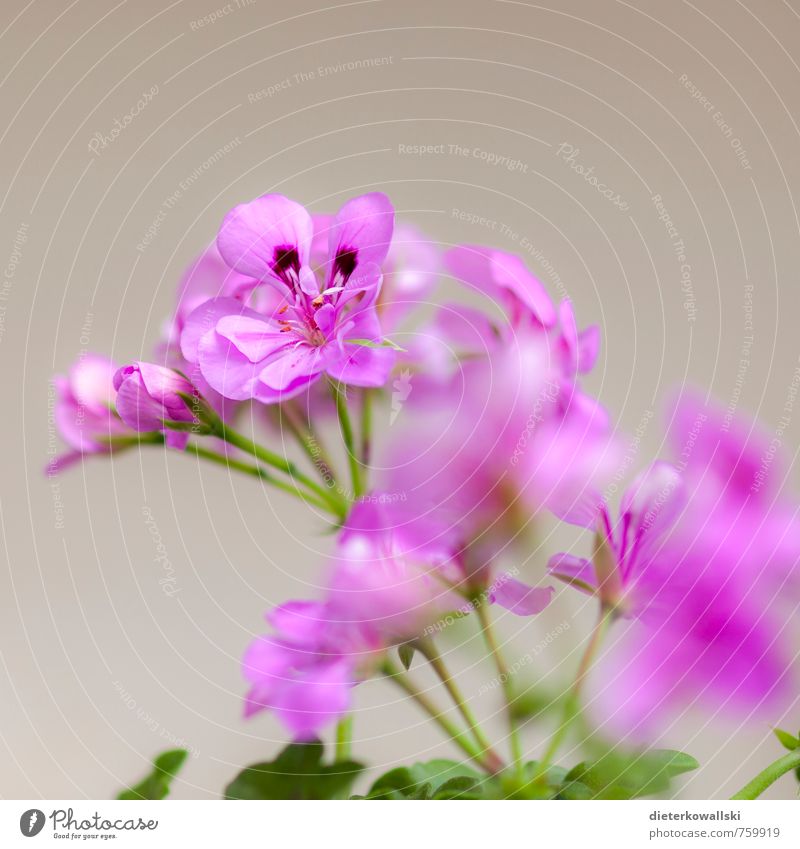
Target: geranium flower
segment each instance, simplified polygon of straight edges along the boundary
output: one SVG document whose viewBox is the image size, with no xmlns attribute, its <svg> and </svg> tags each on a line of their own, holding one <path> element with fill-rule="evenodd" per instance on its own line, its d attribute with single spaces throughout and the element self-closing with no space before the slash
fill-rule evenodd
<svg viewBox="0 0 800 849">
<path fill-rule="evenodd" d="M 642 594 L 641 583 L 647 585 L 654 577 L 649 565 L 661 555 L 664 538 L 683 509 L 686 501 L 683 482 L 677 468 L 665 462 L 655 462 L 636 479 L 623 495 L 618 518 L 615 522 L 599 493 L 587 491 L 582 499 L 570 506 L 568 519 L 574 524 L 592 529 L 596 532 L 594 561 L 564 553 L 557 554 L 548 562 L 548 569 L 552 575 L 584 592 L 598 595 L 605 605 L 619 613 L 641 607 L 647 600 L 646 590 L 643 598 L 636 599 L 637 591 Z"/>
<path fill-rule="evenodd" d="M 278 607 L 266 617 L 276 633 L 255 639 L 244 657 L 244 673 L 251 686 L 245 701 L 246 716 L 269 708 L 297 738 L 307 739 L 342 716 L 350 708 L 352 686 L 375 674 L 388 648 L 429 635 L 453 614 L 467 615 L 473 604 L 459 589 L 465 587 L 464 571 L 444 529 L 437 530 L 432 524 L 405 524 L 393 504 L 382 504 L 379 494 L 372 494 L 374 499 L 357 504 L 341 533 L 325 584 L 323 601 L 295 601 Z M 504 604 L 522 616 L 541 611 L 550 599 L 550 590 L 530 588 L 510 576 L 499 577 L 487 601 Z"/>
<path fill-rule="evenodd" d="M 434 390 L 416 375 L 411 376 L 411 398 L 419 391 L 425 392 L 425 401 L 413 408 L 414 419 L 397 431 L 380 460 L 379 486 L 388 492 L 406 492 L 409 512 L 419 519 L 432 514 L 450 526 L 469 550 L 470 570 L 480 570 L 514 542 L 535 513 L 548 508 L 562 513 L 612 475 L 618 454 L 605 411 L 564 376 L 561 355 L 548 336 L 530 329 L 516 333 L 505 345 L 488 346 L 481 356 L 465 360 L 454 376 Z M 478 322 L 462 312 L 452 313 L 453 335 L 462 334 L 466 344 L 484 331 Z"/>
<path fill-rule="evenodd" d="M 674 712 L 694 703 L 776 718 L 790 688 L 791 666 L 782 631 L 786 616 L 778 611 L 800 556 L 796 507 L 790 507 L 774 488 L 766 498 L 755 485 L 768 442 L 741 417 L 732 417 L 688 394 L 674 407 L 671 441 L 676 447 L 676 465 L 658 462 L 640 476 L 623 497 L 618 519 L 613 523 L 607 507 L 596 493 L 569 516 L 571 522 L 597 531 L 593 562 L 565 553 L 550 560 L 550 573 L 587 592 L 596 593 L 607 608 L 631 618 L 596 678 L 595 707 L 618 732 L 643 737 L 661 723 L 664 711 Z M 773 470 L 780 481 L 783 470 Z"/>
<path fill-rule="evenodd" d="M 394 210 L 385 195 L 374 193 L 352 199 L 342 207 L 330 227 L 328 260 L 316 274 L 309 262 L 314 223 L 305 208 L 281 195 L 267 195 L 233 209 L 224 220 L 217 242 L 221 256 L 231 268 L 264 284 L 272 285 L 285 300 L 277 310 L 267 316 L 226 297 L 212 300 L 193 311 L 181 336 L 181 347 L 186 360 L 198 363 L 207 382 L 225 397 L 237 400 L 254 399 L 268 404 L 295 396 L 325 373 L 338 382 L 360 386 L 380 386 L 385 382 L 394 361 L 394 352 L 382 346 L 383 338 L 375 307 L 381 284 L 380 265 L 386 257 L 392 236 Z"/>
<path fill-rule="evenodd" d="M 104 454 L 110 452 L 113 438 L 135 435 L 133 431 L 119 418 L 114 409 L 115 390 L 113 380 L 118 367 L 107 357 L 94 354 L 86 354 L 78 359 L 71 367 L 67 376 L 56 376 L 54 382 L 56 393 L 54 416 L 56 425 L 62 438 L 72 450 L 51 460 L 47 468 L 48 474 L 55 474 L 87 454 Z"/>
</svg>

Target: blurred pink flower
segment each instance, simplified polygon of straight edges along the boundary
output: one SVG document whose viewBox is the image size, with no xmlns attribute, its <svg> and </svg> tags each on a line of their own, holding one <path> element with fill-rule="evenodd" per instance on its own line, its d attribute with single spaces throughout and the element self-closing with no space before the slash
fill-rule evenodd
<svg viewBox="0 0 800 849">
<path fill-rule="evenodd" d="M 56 376 L 54 380 L 56 399 L 54 415 L 57 428 L 62 438 L 72 450 L 51 460 L 47 468 L 48 474 L 55 474 L 87 454 L 108 453 L 111 449 L 109 440 L 120 437 L 132 436 L 133 432 L 116 414 L 114 405 L 116 393 L 113 380 L 118 367 L 109 359 L 101 355 L 87 354 L 78 359 L 71 367 L 67 376 Z"/>
</svg>

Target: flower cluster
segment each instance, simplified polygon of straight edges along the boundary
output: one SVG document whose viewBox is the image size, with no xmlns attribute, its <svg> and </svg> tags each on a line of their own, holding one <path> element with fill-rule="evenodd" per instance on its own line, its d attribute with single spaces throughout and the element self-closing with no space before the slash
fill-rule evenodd
<svg viewBox="0 0 800 849">
<path fill-rule="evenodd" d="M 617 637 L 593 677 L 591 703 L 605 730 L 646 735 L 672 711 L 690 704 L 776 717 L 795 686 L 786 623 L 797 591 L 800 538 L 796 503 L 784 492 L 785 465 L 753 424 L 724 414 L 698 394 L 686 393 L 672 404 L 668 433 L 671 455 L 639 473 L 615 510 L 606 494 L 621 465 L 621 440 L 610 415 L 583 383 L 600 358 L 600 328 L 580 328 L 568 297 L 556 304 L 520 258 L 489 247 L 465 245 L 445 251 L 409 224 L 395 226 L 393 206 L 384 194 L 370 193 L 347 201 L 336 215 L 312 215 L 297 202 L 273 193 L 236 207 L 225 216 L 215 242 L 187 270 L 152 361 L 117 366 L 101 356 L 85 356 L 58 383 L 57 423 L 71 450 L 51 466 L 52 473 L 83 455 L 105 453 L 139 444 L 165 444 L 255 475 L 327 516 L 336 529 L 335 549 L 316 600 L 288 602 L 267 613 L 271 632 L 254 640 L 245 654 L 246 715 L 272 711 L 295 740 L 308 740 L 351 711 L 354 686 L 377 674 L 404 680 L 390 650 L 418 651 L 443 673 L 431 638 L 441 621 L 472 615 L 488 635 L 492 604 L 521 617 L 539 614 L 552 600 L 555 580 L 597 599 L 599 636 L 612 624 Z M 514 577 L 532 552 L 532 533 L 547 516 L 590 531 L 591 539 L 583 553 L 554 553 L 532 586 Z M 269 412 L 260 419 L 295 436 L 313 471 L 236 430 L 245 403 Z M 321 437 L 336 415 L 350 473 L 347 483 Z M 479 747 L 464 751 L 492 772 L 500 768 L 465 706 L 458 703 Z M 467 297 L 444 303 L 434 297 L 434 287 L 450 278 Z M 376 427 L 373 405 L 390 405 L 384 428 Z M 487 641 L 506 681 L 494 637 Z M 573 695 L 583 690 L 580 672 Z"/>
</svg>

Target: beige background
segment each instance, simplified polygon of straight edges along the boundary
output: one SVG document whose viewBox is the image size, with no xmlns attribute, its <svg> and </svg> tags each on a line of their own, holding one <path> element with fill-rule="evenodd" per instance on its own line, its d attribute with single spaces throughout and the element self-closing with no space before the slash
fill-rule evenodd
<svg viewBox="0 0 800 849">
<path fill-rule="evenodd" d="M 647 417 L 640 463 L 660 449 L 659 413 L 670 386 L 697 382 L 776 427 L 798 360 L 800 229 L 795 199 L 800 183 L 800 3 L 769 0 L 494 2 L 371 0 L 339 4 L 243 2 L 204 27 L 196 21 L 226 6 L 221 0 L 3 1 L 0 22 L 1 237 L 2 525 L 4 567 L 0 572 L 0 793 L 7 797 L 106 797 L 140 774 L 153 753 L 183 739 L 195 752 L 175 789 L 179 797 L 213 797 L 241 765 L 277 751 L 282 734 L 269 716 L 242 722 L 239 660 L 267 605 L 313 592 L 321 554 L 331 545 L 317 520 L 253 483 L 156 451 L 76 467 L 52 488 L 41 473 L 54 437 L 48 421 L 48 378 L 88 348 L 125 360 L 146 356 L 157 337 L 182 267 L 211 238 L 229 206 L 268 191 L 281 191 L 325 212 L 361 190 L 384 189 L 402 214 L 447 243 L 482 242 L 525 253 L 532 269 L 557 294 L 559 279 L 585 323 L 597 317 L 606 332 L 602 357 L 589 383 L 630 433 Z M 697 716 L 665 731 L 665 742 L 685 746 L 706 764 L 683 788 L 686 796 L 727 795 L 779 753 L 765 726 L 744 731 L 724 717 Z M 380 682 L 358 688 L 357 751 L 377 766 L 450 752 L 427 722 Z M 549 670 L 560 683 L 568 679 L 590 610 L 564 590 L 546 618 L 526 626 L 503 618 L 511 659 L 522 657 L 562 621 L 570 628 L 520 672 L 532 680 Z M 466 690 L 475 695 L 492 673 L 476 663 L 469 629 L 448 636 L 454 662 L 468 668 Z M 660 194 L 685 245 L 694 313 L 688 312 L 672 241 L 651 199 Z M 579 149 L 578 161 L 619 194 L 623 209 L 604 198 L 557 153 L 563 144 Z M 174 571 L 177 595 L 167 597 L 143 509 L 150 510 Z M 88 147 L 96 133 L 106 135 L 155 86 L 155 97 L 112 143 L 94 154 Z M 742 366 L 747 284 L 753 284 L 752 346 Z M 476 700 L 476 709 L 502 734 L 495 695 Z M 514 172 L 473 156 L 475 149 L 520 160 Z M 556 543 L 551 538 L 523 568 L 534 578 Z M 231 141 L 235 146 L 183 189 L 180 183 Z M 400 145 L 445 145 L 448 153 L 414 157 Z M 800 439 L 800 423 L 793 419 L 783 437 L 792 455 Z M 525 738 L 532 757 L 547 730 L 533 728 Z M 458 210 L 485 216 L 494 226 L 459 221 Z M 149 244 L 136 250 L 156 217 L 164 219 Z M 771 795 L 794 794 L 788 778 Z M 449 144 L 465 147 L 468 156 L 451 155 Z M 786 723 L 800 726 L 799 710 Z"/>
</svg>

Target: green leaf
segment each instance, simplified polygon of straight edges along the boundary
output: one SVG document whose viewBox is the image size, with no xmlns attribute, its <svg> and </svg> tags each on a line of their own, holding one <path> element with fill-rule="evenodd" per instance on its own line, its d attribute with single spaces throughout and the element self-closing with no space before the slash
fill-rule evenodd
<svg viewBox="0 0 800 849">
<path fill-rule="evenodd" d="M 437 759 L 422 763 L 416 763 L 410 766 L 396 768 L 386 773 L 375 781 L 369 791 L 367 799 L 391 799 L 440 798 L 436 795 L 443 790 L 447 793 L 453 792 L 454 786 L 450 783 L 455 779 L 468 779 L 476 786 L 483 777 L 466 764 L 442 759 Z M 465 785 L 459 784 L 458 789 L 463 791 Z M 450 784 L 448 791 L 443 789 Z"/>
<path fill-rule="evenodd" d="M 171 782 L 185 761 L 188 753 L 184 748 L 165 751 L 154 759 L 152 771 L 139 783 L 119 793 L 117 799 L 122 800 L 162 800 L 169 794 Z"/>
<path fill-rule="evenodd" d="M 347 798 L 353 783 L 364 767 L 359 763 L 352 761 L 344 761 L 328 765 L 322 763 L 324 748 L 322 742 L 315 740 L 304 744 L 290 744 L 273 761 L 254 764 L 246 768 L 226 787 L 224 798 L 246 800 L 279 800 L 292 799 L 315 800 Z"/>
<path fill-rule="evenodd" d="M 415 649 L 413 645 L 409 643 L 398 645 L 398 655 L 403 667 L 407 670 L 409 670 L 415 653 Z"/>
<path fill-rule="evenodd" d="M 592 798 L 609 799 L 625 799 L 636 798 L 665 791 L 674 777 L 698 768 L 699 764 L 692 756 L 673 750 L 653 750 L 623 753 L 617 750 L 612 750 L 594 762 L 583 762 L 572 768 L 565 777 L 564 786 L 576 781 L 585 786 L 592 792 Z"/>
<path fill-rule="evenodd" d="M 447 781 L 441 785 L 432 798 L 439 800 L 475 800 L 484 798 L 484 789 L 480 779 L 472 778 L 468 776 L 458 776 Z"/>
<path fill-rule="evenodd" d="M 785 748 L 792 751 L 800 747 L 800 740 L 789 733 L 776 727 L 773 731 L 776 737 Z"/>
<path fill-rule="evenodd" d="M 348 344 L 353 344 L 370 348 L 388 348 L 396 351 L 403 352 L 406 350 L 388 338 L 383 339 L 381 342 L 377 342 L 367 339 L 359 339 L 349 338 L 344 341 Z"/>
</svg>

